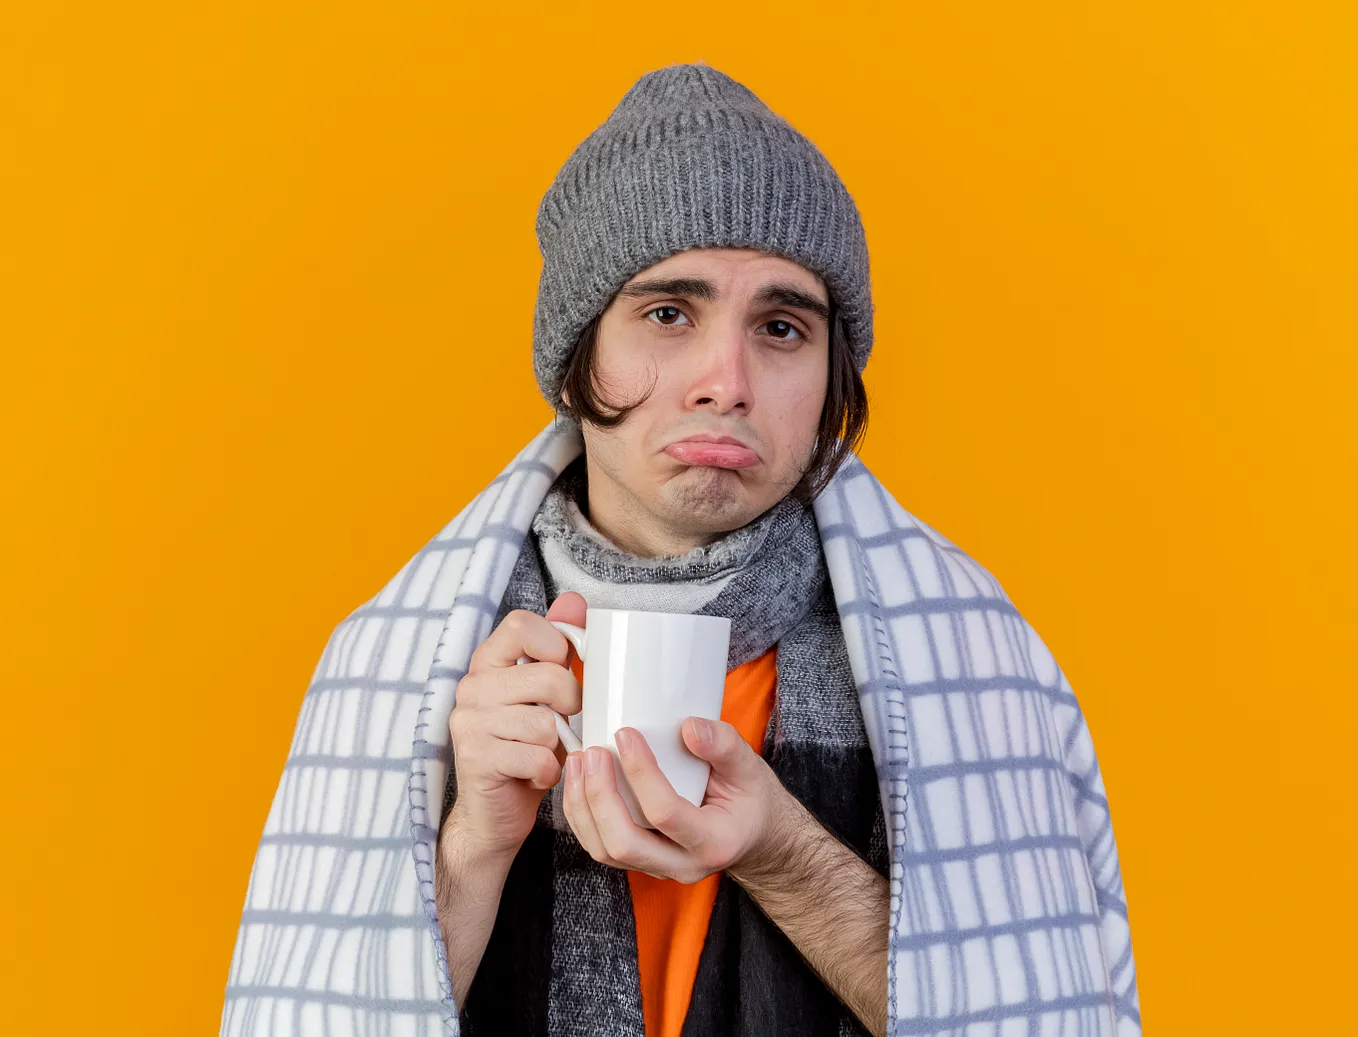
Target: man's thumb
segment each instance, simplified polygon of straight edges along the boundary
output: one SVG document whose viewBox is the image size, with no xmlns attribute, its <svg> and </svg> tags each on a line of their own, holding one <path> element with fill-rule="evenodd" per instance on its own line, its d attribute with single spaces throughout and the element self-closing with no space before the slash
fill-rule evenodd
<svg viewBox="0 0 1358 1037">
<path fill-rule="evenodd" d="M 697 757 L 710 763 L 717 772 L 730 774 L 737 772 L 748 754 L 752 754 L 747 744 L 734 726 L 725 722 L 689 717 L 682 726 L 682 737 L 689 750 Z"/>
<path fill-rule="evenodd" d="M 568 623 L 583 628 L 586 620 L 586 601 L 583 596 L 575 592 L 566 592 L 556 598 L 549 607 L 545 617 L 548 621 Z M 573 661 L 579 654 L 572 643 L 568 647 L 567 664 L 568 669 L 574 665 Z"/>
<path fill-rule="evenodd" d="M 546 618 L 550 621 L 566 622 L 581 627 L 585 626 L 587 603 L 583 596 L 575 592 L 566 592 L 557 597 L 551 604 L 546 613 Z"/>
</svg>

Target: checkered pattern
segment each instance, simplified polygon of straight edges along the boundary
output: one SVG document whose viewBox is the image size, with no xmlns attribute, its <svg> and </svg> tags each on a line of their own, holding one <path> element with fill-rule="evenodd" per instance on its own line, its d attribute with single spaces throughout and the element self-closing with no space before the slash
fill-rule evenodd
<svg viewBox="0 0 1358 1037">
<path fill-rule="evenodd" d="M 1129 1037 L 1140 1033 L 1134 964 L 1115 844 L 1097 761 L 1075 697 L 1051 654 L 986 571 L 940 535 L 904 511 L 858 460 L 851 459 L 814 507 L 872 750 L 877 761 L 891 853 L 891 929 L 888 977 L 890 1033 L 900 1035 Z M 554 478 L 583 449 L 577 429 L 552 424 L 380 591 L 338 624 L 313 675 L 251 874 L 226 990 L 222 1035 L 457 1037 L 459 1027 L 433 900 L 433 854 L 449 761 L 447 718 L 472 650 L 489 632 L 527 529 Z"/>
</svg>

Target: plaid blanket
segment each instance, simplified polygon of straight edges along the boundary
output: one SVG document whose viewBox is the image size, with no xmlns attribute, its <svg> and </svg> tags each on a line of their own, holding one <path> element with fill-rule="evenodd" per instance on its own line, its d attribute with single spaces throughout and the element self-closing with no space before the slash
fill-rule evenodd
<svg viewBox="0 0 1358 1037">
<path fill-rule="evenodd" d="M 879 781 L 890 855 L 890 934 L 887 975 L 889 1033 L 904 1035 L 1137 1035 L 1141 1023 L 1127 911 L 1108 805 L 1090 735 L 1073 692 L 1051 653 L 988 572 L 949 541 L 904 510 L 857 458 L 850 458 L 813 506 Z M 254 861 L 228 978 L 220 1032 L 224 1035 L 360 1035 L 458 1037 L 459 1027 L 433 895 L 434 852 L 450 760 L 448 721 L 457 684 L 476 645 L 488 634 L 533 517 L 556 476 L 584 449 L 577 428 L 551 423 L 375 596 L 345 617 L 329 638 L 304 697 L 288 757 Z"/>
</svg>

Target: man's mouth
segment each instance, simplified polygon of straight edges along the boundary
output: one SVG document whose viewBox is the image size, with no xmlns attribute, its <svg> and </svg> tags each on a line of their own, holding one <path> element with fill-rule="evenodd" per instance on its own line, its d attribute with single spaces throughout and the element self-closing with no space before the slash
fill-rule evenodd
<svg viewBox="0 0 1358 1037">
<path fill-rule="evenodd" d="M 726 436 L 718 437 L 697 436 L 670 444 L 665 452 L 679 462 L 692 466 L 706 466 L 733 469 L 748 468 L 760 462 L 757 453 L 733 437 Z"/>
</svg>

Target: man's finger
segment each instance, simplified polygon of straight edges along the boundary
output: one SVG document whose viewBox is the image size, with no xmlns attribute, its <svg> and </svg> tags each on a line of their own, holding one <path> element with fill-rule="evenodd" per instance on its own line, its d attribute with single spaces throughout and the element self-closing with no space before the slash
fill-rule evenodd
<svg viewBox="0 0 1358 1037">
<path fill-rule="evenodd" d="M 536 789 L 550 789 L 560 780 L 561 767 L 553 753 L 545 747 L 514 741 L 497 740 L 487 758 L 487 762 L 492 770 L 504 777 L 526 780 Z"/>
<path fill-rule="evenodd" d="M 566 817 L 582 846 L 596 861 L 617 867 L 618 863 L 610 858 L 604 848 L 585 796 L 584 787 L 585 753 L 571 753 L 567 758 L 565 769 L 565 782 L 563 790 L 563 806 Z"/>
<path fill-rule="evenodd" d="M 584 628 L 586 621 L 587 604 L 585 598 L 577 592 L 565 592 L 556 598 L 551 604 L 546 613 L 546 619 L 550 621 L 569 623 Z"/>
<path fill-rule="evenodd" d="M 554 750 L 559 741 L 554 715 L 549 708 L 533 704 L 513 704 L 494 711 L 485 722 L 485 730 L 495 738 L 542 746 Z"/>
<path fill-rule="evenodd" d="M 737 779 L 749 776 L 750 768 L 760 762 L 760 758 L 743 738 L 734 726 L 726 722 L 689 716 L 681 727 L 682 737 L 687 748 L 697 757 L 710 763 L 714 772 L 725 777 Z"/>
<path fill-rule="evenodd" d="M 489 670 L 477 677 L 485 686 L 478 701 L 488 705 L 493 702 L 508 705 L 531 703 L 541 703 L 568 717 L 580 712 L 582 704 L 582 689 L 571 670 L 552 662 L 532 662 L 512 667 Z"/>
<path fill-rule="evenodd" d="M 531 659 L 564 665 L 568 664 L 570 645 L 566 638 L 544 617 L 527 610 L 517 609 L 507 614 L 497 627 L 474 651 L 469 662 L 468 673 L 494 668 L 514 667 L 521 656 L 528 655 Z"/>
<path fill-rule="evenodd" d="M 586 751 L 585 798 L 606 853 L 623 867 L 659 876 L 680 874 L 692 867 L 682 849 L 660 835 L 638 826 L 633 820 L 618 790 L 612 755 L 606 749 L 595 747 Z M 595 757 L 595 770 L 590 771 L 590 757 Z"/>
<path fill-rule="evenodd" d="M 644 736 L 634 728 L 621 728 L 615 736 L 624 772 L 646 818 L 660 832 L 687 850 L 695 850 L 704 843 L 706 830 L 700 809 L 678 794 L 660 768 Z"/>
</svg>

